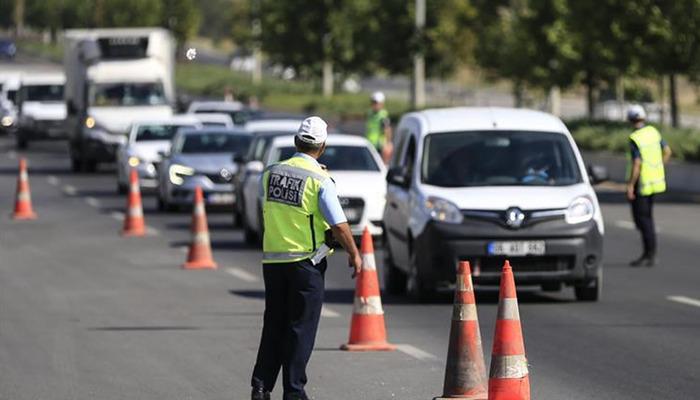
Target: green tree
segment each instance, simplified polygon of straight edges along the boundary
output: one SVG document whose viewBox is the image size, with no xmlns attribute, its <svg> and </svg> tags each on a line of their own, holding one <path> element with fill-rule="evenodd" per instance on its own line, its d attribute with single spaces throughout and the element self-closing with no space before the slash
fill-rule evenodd
<svg viewBox="0 0 700 400">
<path fill-rule="evenodd" d="M 162 4 L 161 25 L 171 30 L 178 44 L 178 48 L 181 49 L 185 42 L 195 34 L 198 30 L 201 18 L 200 11 L 192 0 L 162 0 Z"/>
<path fill-rule="evenodd" d="M 163 5 L 161 0 L 94 0 L 92 7 L 92 26 L 97 27 L 138 27 L 159 26 L 161 22 L 161 13 L 163 9 Z"/>
</svg>

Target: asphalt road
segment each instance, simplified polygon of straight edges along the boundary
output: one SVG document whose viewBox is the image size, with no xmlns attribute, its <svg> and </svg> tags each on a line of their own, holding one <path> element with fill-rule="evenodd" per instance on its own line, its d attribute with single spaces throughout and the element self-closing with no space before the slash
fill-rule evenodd
<svg viewBox="0 0 700 400">
<path fill-rule="evenodd" d="M 259 250 L 245 246 L 241 232 L 232 228 L 228 213 L 208 214 L 214 255 L 221 267 L 216 271 L 181 271 L 189 234 L 189 213 L 157 213 L 154 198 L 145 194 L 144 205 L 149 236 L 127 239 L 118 236 L 126 198 L 116 194 L 116 182 L 111 167 L 94 174 L 71 174 L 64 143 L 32 143 L 28 152 L 16 153 L 9 138 L 0 138 L 0 221 L 0 400 L 72 399 L 247 399 L 250 375 L 259 337 L 263 308 Z M 631 227 L 625 203 L 606 202 L 606 259 L 604 299 L 598 303 L 574 303 L 571 288 L 557 294 L 522 291 L 519 297 L 534 400 L 587 399 L 697 399 L 700 391 L 700 268 L 698 260 L 700 205 L 662 202 L 657 208 L 662 264 L 655 269 L 630 269 L 625 263 L 639 252 L 638 236 Z M 398 352 L 358 354 L 336 350 L 347 339 L 354 285 L 342 253 L 332 257 L 327 276 L 327 299 L 315 351 L 310 364 L 308 389 L 315 399 L 345 400 L 430 399 L 441 394 L 451 312 L 450 295 L 432 304 L 415 304 L 402 297 L 384 297 L 389 340 L 402 346 Z M 18 223 L 9 219 L 14 195 L 18 156 L 28 157 L 33 201 L 39 220 Z M 496 293 L 492 290 L 476 291 L 481 329 L 488 363 L 496 313 Z M 606 199 L 614 200 L 618 194 L 605 194 Z"/>
</svg>

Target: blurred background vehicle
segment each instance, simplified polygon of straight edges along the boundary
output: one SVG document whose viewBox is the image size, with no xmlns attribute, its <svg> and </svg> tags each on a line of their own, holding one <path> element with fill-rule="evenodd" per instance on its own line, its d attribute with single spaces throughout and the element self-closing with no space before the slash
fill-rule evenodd
<svg viewBox="0 0 700 400">
<path fill-rule="evenodd" d="M 233 176 L 236 172 L 236 167 L 232 159 L 235 154 L 246 151 L 250 143 L 251 135 L 243 130 L 237 129 L 205 128 L 198 130 L 181 130 L 174 136 L 170 154 L 164 158 L 159 167 L 158 208 L 162 210 L 172 210 L 179 206 L 192 205 L 195 187 L 200 186 L 203 191 L 206 205 L 233 206 L 235 202 L 235 196 L 232 182 Z"/>
<path fill-rule="evenodd" d="M 17 114 L 17 95 L 20 85 L 20 74 L 5 73 L 0 76 L 0 132 L 5 133 L 9 133 L 16 126 Z"/>
<path fill-rule="evenodd" d="M 223 128 L 232 129 L 236 126 L 233 121 L 229 115 L 224 113 L 198 113 L 194 114 L 189 114 L 196 118 L 203 126 L 208 127 L 216 127 Z"/>
<path fill-rule="evenodd" d="M 202 125 L 193 115 L 175 115 L 169 118 L 137 121 L 133 123 L 129 132 L 126 143 L 119 146 L 117 153 L 117 187 L 119 193 L 126 193 L 129 182 L 129 172 L 133 167 L 138 171 L 141 188 L 156 188 L 158 184 L 158 167 L 163 155 L 169 152 L 173 137 L 181 129 L 201 129 Z"/>
<path fill-rule="evenodd" d="M 99 163 L 114 161 L 118 144 L 125 143 L 127 130 L 134 119 L 161 118 L 170 116 L 175 102 L 174 71 L 174 45 L 170 32 L 161 28 L 121 28 L 119 29 L 67 30 L 65 36 L 64 68 L 67 72 L 66 99 L 68 110 L 67 124 L 70 137 L 70 152 L 73 170 L 94 171 Z"/>
<path fill-rule="evenodd" d="M 64 100 L 65 77 L 63 73 L 22 74 L 19 91 L 17 97 L 17 126 L 15 133 L 17 148 L 24 149 L 28 147 L 28 143 L 33 140 L 66 139 L 65 123 L 66 117 L 66 106 Z"/>
<path fill-rule="evenodd" d="M 0 58 L 10 60 L 14 59 L 17 51 L 17 47 L 13 39 L 7 38 L 0 38 Z"/>
<path fill-rule="evenodd" d="M 557 291 L 565 284 L 573 286 L 578 300 L 597 300 L 602 286 L 602 251 L 604 227 L 601 211 L 581 156 L 566 126 L 556 117 L 538 111 L 491 108 L 453 108 L 421 111 L 407 114 L 401 120 L 397 130 L 397 148 L 388 173 L 387 206 L 384 213 L 386 240 L 386 288 L 393 293 L 408 291 L 421 298 L 429 297 L 438 287 L 454 283 L 454 265 L 461 260 L 470 260 L 476 284 L 498 285 L 501 268 L 506 257 L 516 266 L 519 285 L 540 285 L 544 290 Z"/>
<path fill-rule="evenodd" d="M 340 201 L 354 236 L 359 237 L 366 226 L 372 235 L 378 236 L 382 234 L 382 215 L 384 208 L 386 191 L 385 170 L 380 156 L 368 141 L 362 137 L 335 133 L 329 135 L 325 152 L 319 159 L 319 163 L 325 166 L 335 181 Z M 242 220 L 245 231 L 245 238 L 250 244 L 259 242 L 262 233 L 261 214 L 261 173 L 256 179 L 249 179 L 243 189 L 244 195 L 244 212 Z M 290 158 L 296 153 L 293 135 L 279 135 L 272 138 L 262 163 L 266 166 Z"/>
<path fill-rule="evenodd" d="M 236 101 L 194 101 L 188 106 L 187 113 L 192 114 L 210 113 L 225 114 L 229 115 L 232 122 L 236 125 L 242 125 L 247 122 L 254 111 L 244 107 L 243 103 Z"/>
</svg>

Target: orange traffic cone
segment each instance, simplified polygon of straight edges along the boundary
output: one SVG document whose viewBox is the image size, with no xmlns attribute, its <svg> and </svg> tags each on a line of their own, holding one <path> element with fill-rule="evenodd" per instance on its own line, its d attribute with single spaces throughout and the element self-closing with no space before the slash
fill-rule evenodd
<svg viewBox="0 0 700 400">
<path fill-rule="evenodd" d="M 145 227 L 142 204 L 140 191 L 137 171 L 135 169 L 131 169 L 130 174 L 130 188 L 127 203 L 127 209 L 122 232 L 122 236 L 145 236 Z"/>
<path fill-rule="evenodd" d="M 528 364 L 526 358 L 520 320 L 516 291 L 512 269 L 508 261 L 506 261 L 501 275 L 498 315 L 495 332 L 490 370 L 488 398 L 492 400 L 530 400 L 530 391 Z"/>
<path fill-rule="evenodd" d="M 454 399 L 487 400 L 487 382 L 480 330 L 479 326 L 469 263 L 463 261 L 459 263 L 455 288 L 454 304 L 444 383 L 443 396 L 433 400 Z"/>
<path fill-rule="evenodd" d="M 26 161 L 23 157 L 19 161 L 19 171 L 17 183 L 15 207 L 14 208 L 13 219 L 20 220 L 29 220 L 36 219 L 37 217 L 33 210 L 31 200 Z"/>
<path fill-rule="evenodd" d="M 349 343 L 341 346 L 341 350 L 356 351 L 393 351 L 397 347 L 387 342 L 383 308 L 382 307 L 372 240 L 369 231 L 366 227 L 362 235 L 361 248 L 363 263 L 362 270 L 357 277 L 353 313 L 350 330 Z"/>
<path fill-rule="evenodd" d="M 189 250 L 187 261 L 183 266 L 184 269 L 216 269 L 217 265 L 212 257 L 208 227 L 203 197 L 203 193 L 201 187 L 197 186 L 195 191 L 191 231 L 192 229 L 192 238 Z"/>
</svg>

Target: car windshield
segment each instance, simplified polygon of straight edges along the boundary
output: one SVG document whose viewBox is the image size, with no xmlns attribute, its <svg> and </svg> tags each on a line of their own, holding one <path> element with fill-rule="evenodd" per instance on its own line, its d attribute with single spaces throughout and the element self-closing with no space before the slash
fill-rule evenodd
<svg viewBox="0 0 700 400">
<path fill-rule="evenodd" d="M 25 95 L 25 101 L 50 102 L 59 102 L 63 101 L 63 97 L 64 85 L 29 85 L 24 87 Z"/>
<path fill-rule="evenodd" d="M 562 186 L 580 183 L 582 179 L 575 156 L 570 143 L 565 135 L 557 133 L 516 131 L 486 132 L 472 131 L 464 132 L 432 134 L 426 137 L 422 165 L 422 181 L 427 184 L 445 187 L 486 186 Z"/>
<path fill-rule="evenodd" d="M 226 132 L 213 132 L 209 133 L 205 133 L 187 134 L 181 142 L 180 147 L 177 152 L 185 154 L 200 153 L 241 153 L 247 150 L 251 138 L 245 135 L 225 133 Z"/>
<path fill-rule="evenodd" d="M 135 140 L 139 142 L 144 141 L 150 141 L 171 140 L 180 128 L 195 128 L 191 125 L 140 125 L 137 130 Z"/>
<path fill-rule="evenodd" d="M 248 120 L 250 115 L 250 111 L 246 110 L 224 110 L 212 108 L 200 108 L 196 110 L 195 109 L 195 113 L 211 113 L 226 114 L 230 116 L 235 125 L 240 125 L 245 124 Z"/>
<path fill-rule="evenodd" d="M 6 95 L 8 100 L 14 104 L 16 104 L 17 90 L 7 90 Z"/>
<path fill-rule="evenodd" d="M 329 145 L 326 149 L 322 156 L 318 160 L 319 163 L 326 166 L 329 171 L 380 171 L 379 167 L 373 156 L 368 148 L 361 146 L 339 145 Z M 285 160 L 293 156 L 296 152 L 295 147 L 283 147 L 279 149 L 279 155 L 275 161 Z"/>
<path fill-rule="evenodd" d="M 164 94 L 162 84 L 158 83 L 92 83 L 89 91 L 90 103 L 93 106 L 133 106 L 156 105 L 163 105 L 167 104 Z"/>
</svg>

